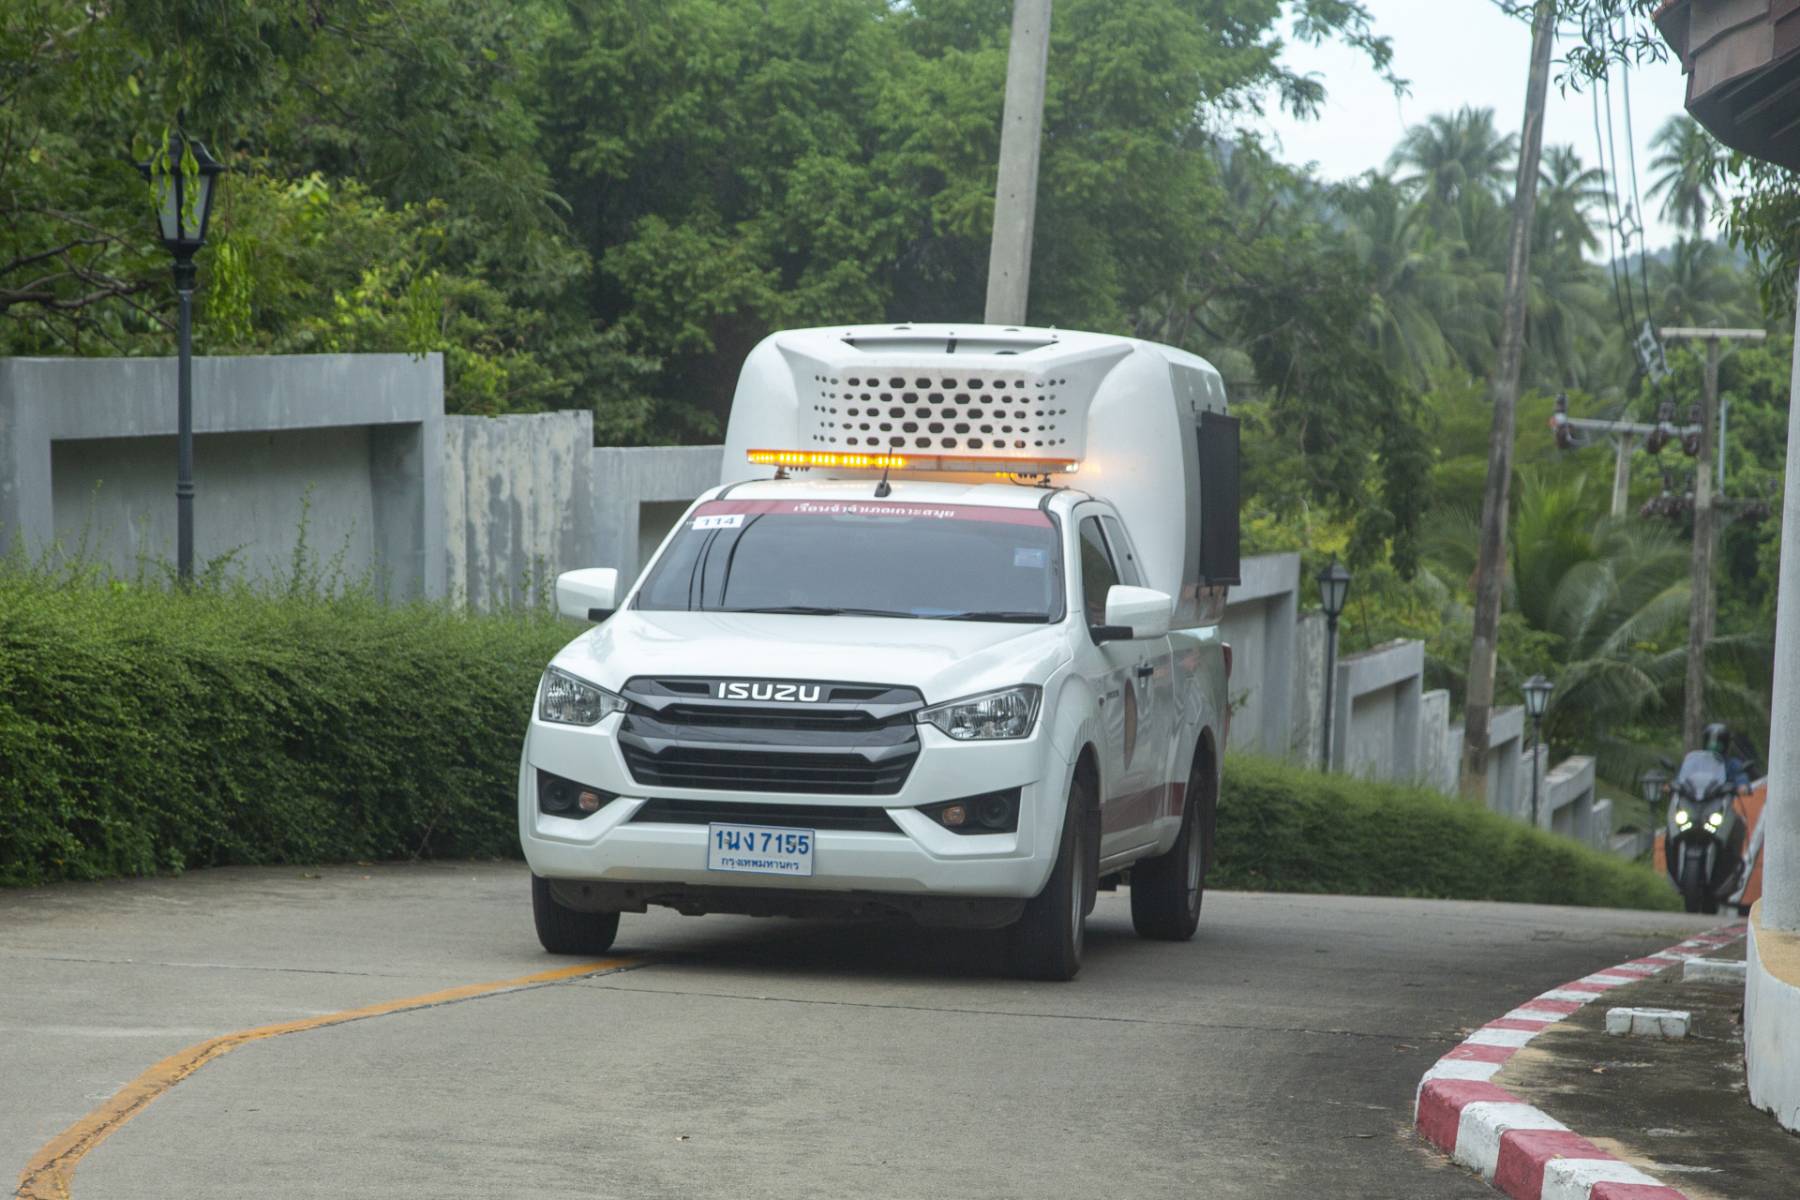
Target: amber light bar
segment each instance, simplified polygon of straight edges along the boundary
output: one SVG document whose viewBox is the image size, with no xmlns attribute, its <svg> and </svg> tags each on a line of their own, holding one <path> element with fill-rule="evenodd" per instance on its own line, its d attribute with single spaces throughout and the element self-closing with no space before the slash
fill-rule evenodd
<svg viewBox="0 0 1800 1200">
<path fill-rule="evenodd" d="M 965 455 L 913 454 L 867 454 L 825 451 L 753 449 L 746 453 L 751 464 L 799 468 L 897 469 L 932 471 L 976 471 L 1034 475 L 1078 471 L 1078 460 L 1055 458 L 1014 458 Z"/>
</svg>

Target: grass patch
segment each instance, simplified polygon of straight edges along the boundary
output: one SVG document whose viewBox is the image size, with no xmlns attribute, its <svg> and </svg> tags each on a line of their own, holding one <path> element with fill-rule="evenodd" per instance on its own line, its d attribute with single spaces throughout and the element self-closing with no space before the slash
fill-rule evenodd
<svg viewBox="0 0 1800 1200">
<path fill-rule="evenodd" d="M 1258 758 L 1237 755 L 1227 757 L 1217 827 L 1218 849 L 1211 885 L 1231 889 L 1504 901 L 1667 910 L 1680 908 L 1679 896 L 1654 869 L 1595 851 L 1567 838 L 1548 834 L 1430 790 L 1325 774 Z"/>
</svg>

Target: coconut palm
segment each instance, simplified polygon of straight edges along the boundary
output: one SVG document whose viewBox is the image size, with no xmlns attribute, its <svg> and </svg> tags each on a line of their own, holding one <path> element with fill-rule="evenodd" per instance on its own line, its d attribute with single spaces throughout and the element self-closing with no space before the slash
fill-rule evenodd
<svg viewBox="0 0 1800 1200">
<path fill-rule="evenodd" d="M 1760 324 L 1760 315 L 1744 302 L 1746 298 L 1741 278 L 1729 267 L 1724 250 L 1715 242 L 1700 238 L 1678 240 L 1667 258 L 1650 276 L 1656 297 L 1656 310 L 1662 320 L 1678 325 Z"/>
<path fill-rule="evenodd" d="M 1455 320 L 1463 283 L 1444 244 L 1425 224 L 1421 208 L 1411 203 L 1404 189 L 1387 177 L 1373 171 L 1356 183 L 1340 190 L 1337 205 L 1347 219 L 1346 235 L 1351 247 L 1367 269 L 1372 288 L 1364 320 L 1368 338 L 1391 371 L 1423 387 L 1433 373 L 1450 364 L 1456 357 L 1445 331 L 1445 320 Z"/>
<path fill-rule="evenodd" d="M 1683 113 L 1669 118 L 1651 143 L 1658 152 L 1651 162 L 1651 168 L 1656 174 L 1649 192 L 1652 199 L 1662 198 L 1662 217 L 1698 236 L 1720 204 L 1721 194 L 1719 180 L 1724 164 L 1722 148 L 1699 123 Z"/>
<path fill-rule="evenodd" d="M 1471 193 L 1483 193 L 1495 199 L 1508 195 L 1511 167 L 1517 152 L 1516 137 L 1497 132 L 1492 109 L 1465 106 L 1453 113 L 1432 115 L 1424 124 L 1410 127 L 1390 160 L 1390 169 L 1410 168 L 1411 173 L 1401 177 L 1400 183 L 1412 188 L 1425 206 L 1432 226 L 1444 233 L 1462 233 L 1461 201 Z"/>
<path fill-rule="evenodd" d="M 1585 166 L 1572 146 L 1547 146 L 1543 156 L 1533 233 L 1534 255 L 1562 252 L 1578 256 L 1598 249 L 1599 242 L 1590 219 L 1591 209 L 1603 203 L 1606 194 L 1604 173 L 1597 168 Z"/>
</svg>

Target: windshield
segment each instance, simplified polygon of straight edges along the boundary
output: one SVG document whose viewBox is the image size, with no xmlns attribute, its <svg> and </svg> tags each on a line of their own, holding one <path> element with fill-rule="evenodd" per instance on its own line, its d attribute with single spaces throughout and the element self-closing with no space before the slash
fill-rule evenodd
<svg viewBox="0 0 1800 1200">
<path fill-rule="evenodd" d="M 1682 762 L 1676 779 L 1679 784 L 1689 789 L 1695 798 L 1704 797 L 1709 789 L 1725 784 L 1727 778 L 1725 764 L 1719 757 L 1709 751 L 1698 750 L 1687 753 Z"/>
<path fill-rule="evenodd" d="M 1036 509 L 871 501 L 722 501 L 703 503 L 677 531 L 640 590 L 635 606 L 644 610 L 771 612 L 1050 623 L 1063 617 L 1060 547 L 1051 517 Z"/>
</svg>

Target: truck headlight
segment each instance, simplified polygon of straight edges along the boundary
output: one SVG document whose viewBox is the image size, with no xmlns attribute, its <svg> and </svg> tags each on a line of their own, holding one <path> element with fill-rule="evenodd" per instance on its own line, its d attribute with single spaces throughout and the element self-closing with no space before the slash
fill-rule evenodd
<svg viewBox="0 0 1800 1200">
<path fill-rule="evenodd" d="M 963 698 L 924 709 L 916 715 L 919 722 L 932 724 L 956 740 L 1016 739 L 1028 736 L 1032 729 L 1041 699 L 1041 688 L 1034 684 L 1016 687 Z"/>
<path fill-rule="evenodd" d="M 546 671 L 540 687 L 539 716 L 545 722 L 584 726 L 595 725 L 610 713 L 624 710 L 628 706 L 622 698 L 552 666 Z"/>
</svg>

